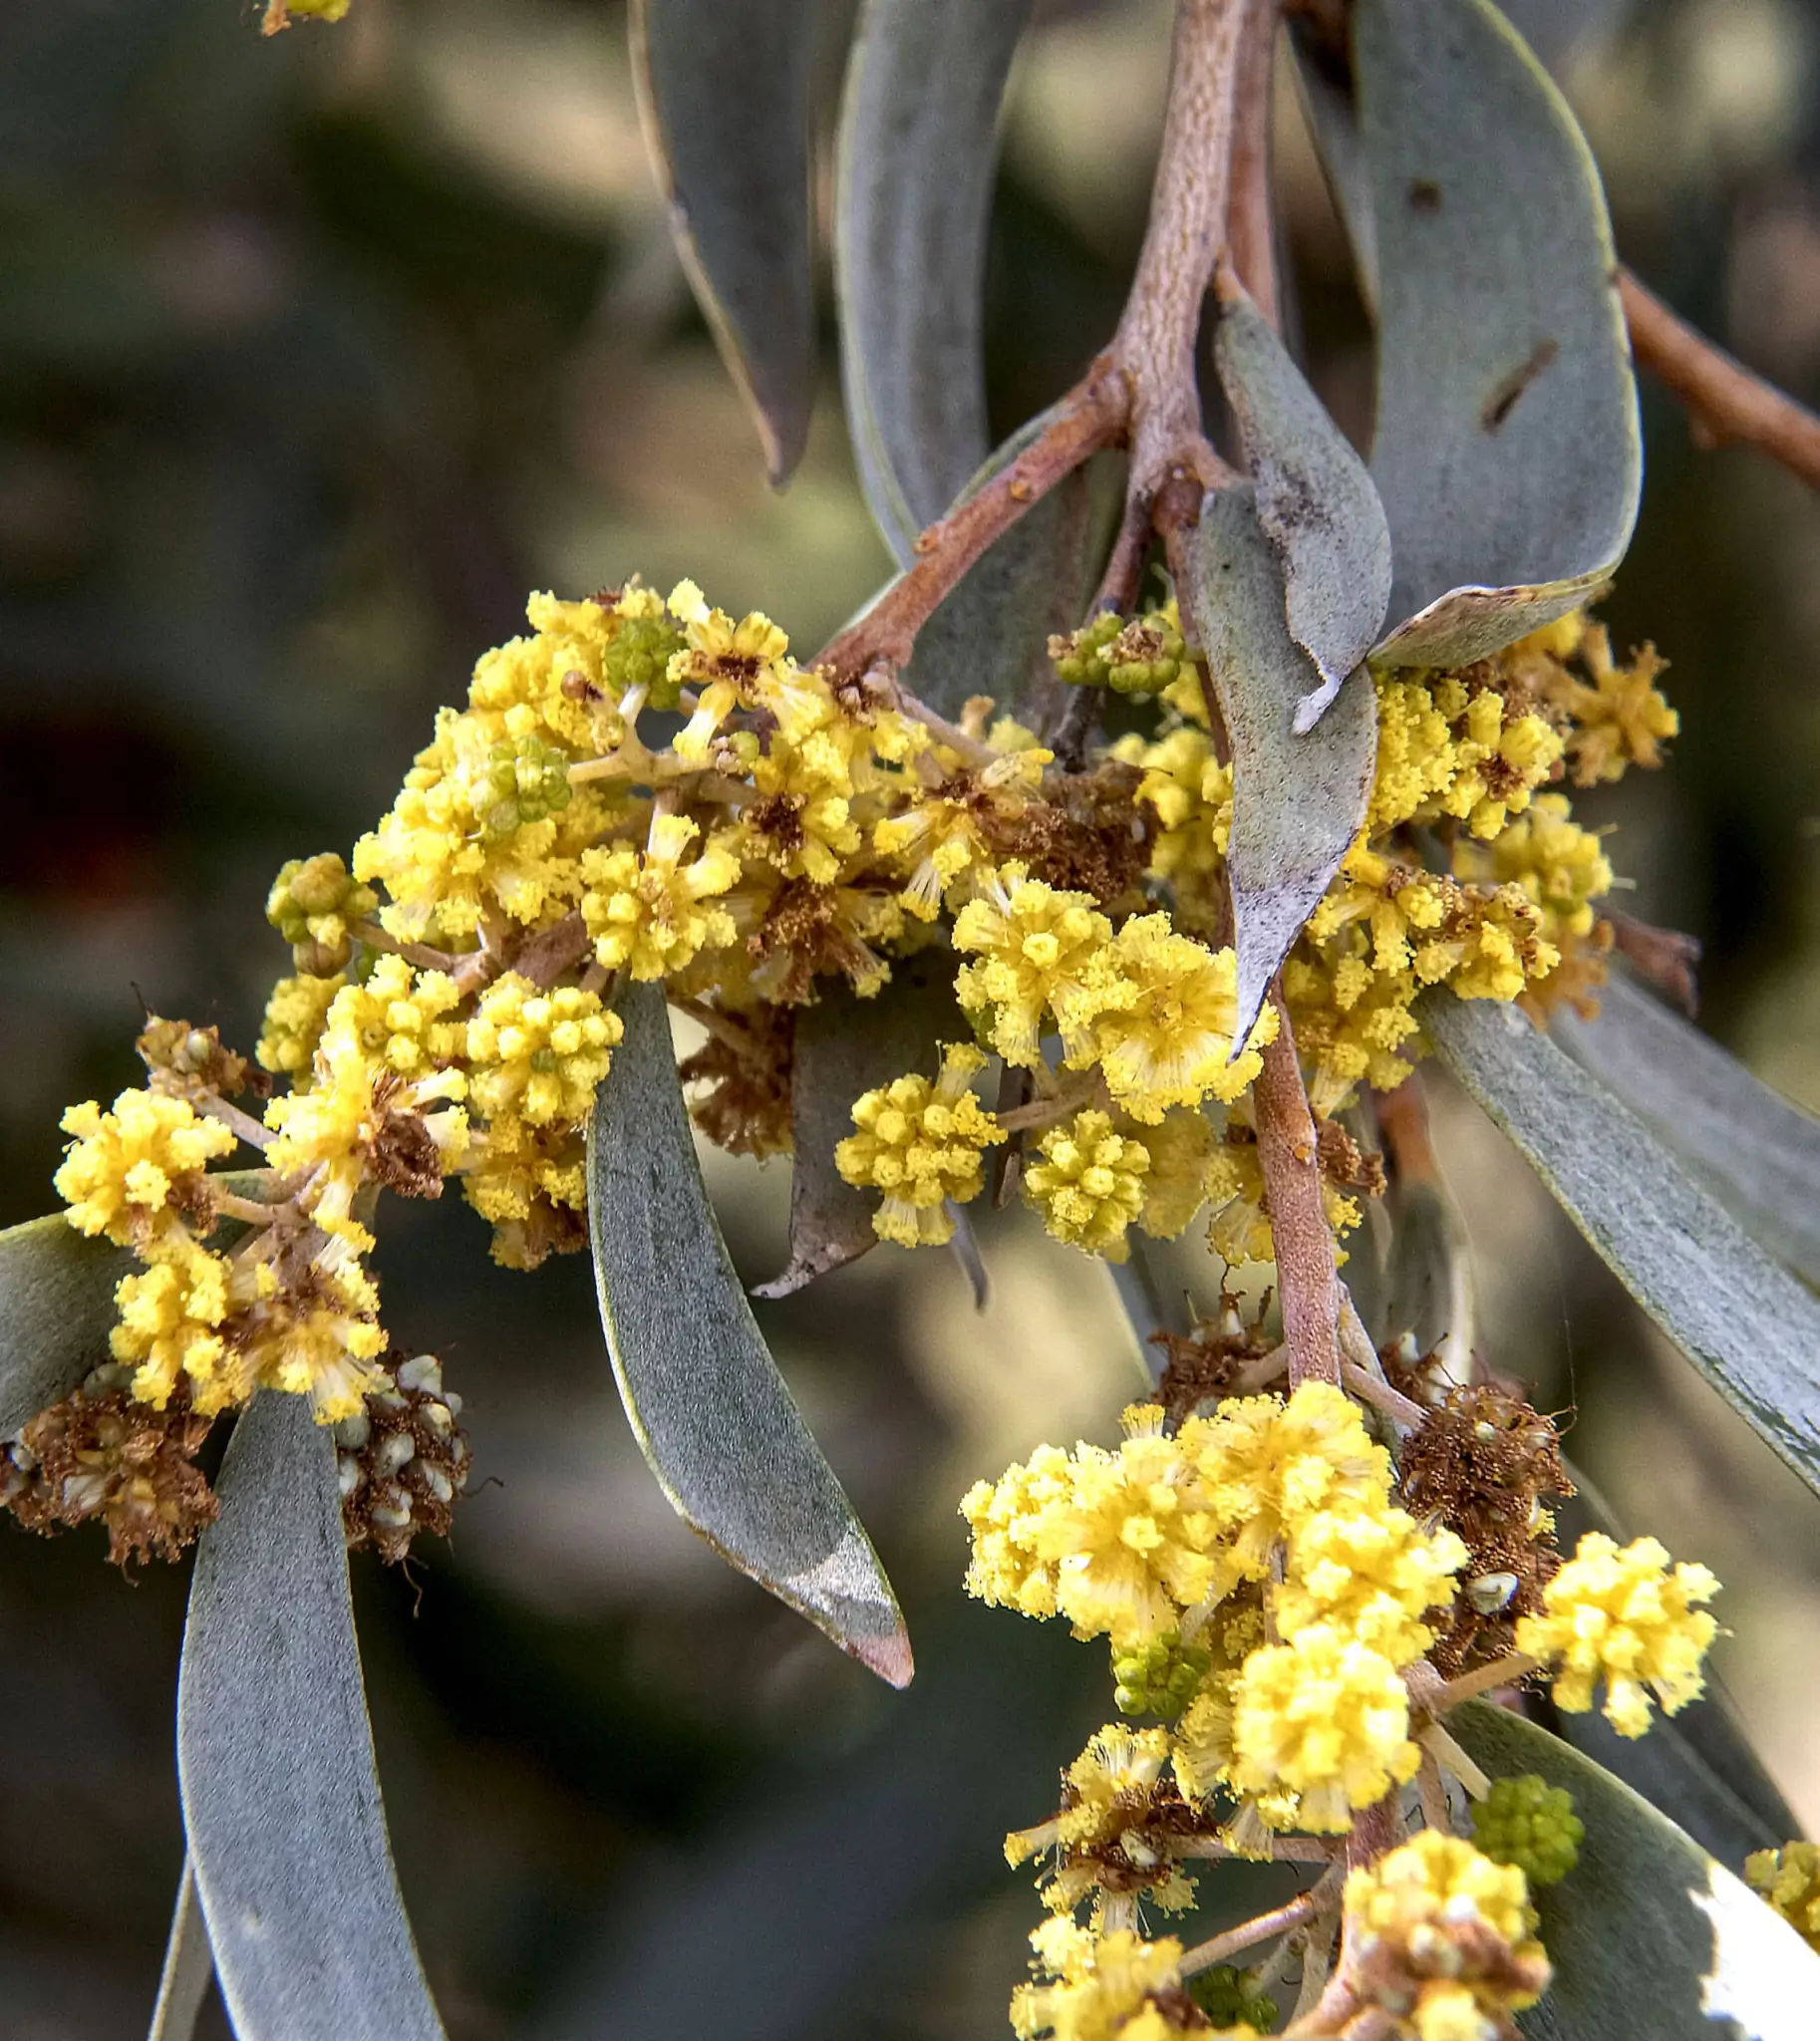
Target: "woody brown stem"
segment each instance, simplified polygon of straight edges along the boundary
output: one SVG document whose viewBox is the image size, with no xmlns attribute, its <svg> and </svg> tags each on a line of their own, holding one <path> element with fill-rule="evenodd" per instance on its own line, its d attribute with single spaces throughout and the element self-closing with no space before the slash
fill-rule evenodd
<svg viewBox="0 0 1820 2041">
<path fill-rule="evenodd" d="M 1229 1956 L 1311 1920 L 1332 1903 L 1345 1870 L 1344 1863 L 1336 1863 L 1310 1891 L 1287 1904 L 1242 1923 L 1186 1951 L 1178 1963 L 1181 1973 L 1187 1976 L 1226 1960 Z"/>
<path fill-rule="evenodd" d="M 1316 1132 L 1302 1078 L 1289 1012 L 1279 990 L 1273 989 L 1272 1004 L 1278 1020 L 1278 1037 L 1262 1050 L 1262 1067 L 1253 1088 L 1259 1156 L 1264 1176 L 1281 1291 L 1285 1340 L 1292 1386 L 1308 1381 L 1342 1382 L 1338 1332 L 1340 1295 L 1333 1239 L 1323 1207 Z"/>
<path fill-rule="evenodd" d="M 1752 373 L 1669 309 L 1627 269 L 1619 268 L 1617 281 L 1637 363 L 1655 374 L 1688 411 L 1697 443 L 1710 446 L 1734 440 L 1758 447 L 1814 488 L 1820 488 L 1820 418 Z"/>
<path fill-rule="evenodd" d="M 1229 238 L 1232 263 L 1251 298 L 1273 327 L 1279 323 L 1279 301 L 1270 171 L 1274 59 L 1282 0 L 1250 0 L 1241 37 L 1236 93 L 1236 112 Z"/>
</svg>

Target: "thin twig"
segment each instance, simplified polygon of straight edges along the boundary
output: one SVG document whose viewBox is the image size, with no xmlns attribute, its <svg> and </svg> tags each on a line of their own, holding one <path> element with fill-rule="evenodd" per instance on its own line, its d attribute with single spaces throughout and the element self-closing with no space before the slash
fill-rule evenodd
<svg viewBox="0 0 1820 2041">
<path fill-rule="evenodd" d="M 1324 1212 L 1316 1133 L 1303 1082 L 1289 1013 L 1279 990 L 1273 990 L 1272 1003 L 1278 1019 L 1278 1037 L 1262 1051 L 1263 1066 L 1253 1088 L 1258 1143 L 1282 1292 L 1282 1312 L 1291 1385 L 1313 1380 L 1341 1383 L 1341 1363 L 1338 1343 L 1339 1290 L 1333 1238 Z"/>
<path fill-rule="evenodd" d="M 1006 467 L 917 539 L 918 558 L 866 613 L 828 644 L 817 663 L 850 680 L 881 664 L 894 671 L 908 664 L 921 626 L 988 547 L 1092 453 L 1116 442 L 1125 432 L 1130 406 L 1129 385 L 1104 356 L 1058 406 L 1045 431 Z"/>
<path fill-rule="evenodd" d="M 1369 1372 L 1350 1360 L 1342 1360 L 1341 1369 L 1343 1382 L 1359 1397 L 1405 1427 L 1415 1427 L 1424 1423 L 1429 1415 L 1423 1406 L 1399 1392 L 1382 1380 L 1380 1375 Z"/>
<path fill-rule="evenodd" d="M 195 1104 L 200 1113 L 227 1127 L 248 1144 L 263 1150 L 273 1138 L 272 1133 L 258 1120 L 212 1091 L 198 1090 L 194 1095 Z"/>
<path fill-rule="evenodd" d="M 1314 1838 L 1272 1837 L 1269 1862 L 1300 1862 L 1328 1866 L 1334 1862 L 1335 1852 L 1332 1846 Z M 1175 1840 L 1171 1845 L 1172 1852 L 1183 1857 L 1202 1857 L 1213 1860 L 1258 1861 L 1254 1852 L 1235 1850 L 1221 1841 L 1218 1835 L 1190 1835 Z"/>
<path fill-rule="evenodd" d="M 1466 1700 L 1501 1686 L 1513 1684 L 1539 1668 L 1542 1662 L 1524 1653 L 1513 1652 L 1493 1662 L 1462 1674 L 1419 1696 L 1422 1705 L 1437 1713 L 1451 1708 Z"/>
<path fill-rule="evenodd" d="M 1177 1967 L 1187 1976 L 1226 1960 L 1231 1955 L 1312 1920 L 1333 1901 L 1345 1873 L 1345 1863 L 1336 1861 L 1311 1890 L 1285 1905 L 1242 1923 L 1184 1952 Z"/>
<path fill-rule="evenodd" d="M 1272 110 L 1275 48 L 1282 0 L 1250 0 L 1241 39 L 1236 94 L 1236 124 L 1233 155 L 1229 237 L 1232 263 L 1255 305 L 1274 328 L 1280 316 L 1271 184 Z"/>
<path fill-rule="evenodd" d="M 1734 440 L 1759 447 L 1812 487 L 1820 489 L 1820 418 L 1752 373 L 1676 315 L 1630 271 L 1621 267 L 1616 276 L 1637 363 L 1653 372 L 1688 410 L 1697 442 L 1707 446 Z"/>
</svg>

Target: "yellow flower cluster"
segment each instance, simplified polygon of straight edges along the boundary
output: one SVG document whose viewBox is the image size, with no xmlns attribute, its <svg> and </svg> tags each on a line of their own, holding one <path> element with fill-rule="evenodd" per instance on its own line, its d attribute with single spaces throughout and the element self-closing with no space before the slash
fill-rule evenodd
<svg viewBox="0 0 1820 2041">
<path fill-rule="evenodd" d="M 1548 1983 L 1549 1968 L 1539 1942 L 1533 1939 L 1526 1882 L 1521 1870 L 1493 1863 L 1464 1841 L 1426 1829 L 1410 1841 L 1349 1876 L 1344 1897 L 1348 1967 L 1360 1990 L 1397 2020 L 1396 2030 L 1420 2041 L 1482 2041 L 1510 2030 L 1508 2016 L 1534 2003 Z"/>
<path fill-rule="evenodd" d="M 1210 2031 L 1180 1991 L 1181 1942 L 1168 1936 L 1150 1942 L 1125 1929 L 1094 1937 L 1058 1915 L 1033 1935 L 1037 1968 L 1050 1980 L 1020 1985 L 1013 1997 L 1010 2021 L 1022 2041 L 1170 2041 L 1173 2036 Z"/>
<path fill-rule="evenodd" d="M 980 1107 L 969 1086 L 987 1060 L 979 1049 L 953 1045 L 944 1050 L 941 1072 L 935 1081 L 911 1073 L 864 1094 L 852 1108 L 857 1132 L 835 1146 L 835 1164 L 845 1181 L 884 1193 L 874 1224 L 879 1237 L 908 1246 L 946 1243 L 954 1234 L 948 1202 L 966 1203 L 983 1189 L 983 1151 L 1006 1138 L 994 1118 Z"/>
<path fill-rule="evenodd" d="M 1517 1649 L 1556 1667 L 1553 1686 L 1555 1703 L 1570 1713 L 1590 1710 L 1596 1687 L 1603 1680 L 1608 1692 L 1603 1712 L 1622 1736 L 1641 1737 L 1650 1726 L 1652 1690 L 1668 1714 L 1675 1713 L 1704 1689 L 1701 1662 L 1717 1630 L 1713 1616 L 1698 1605 L 1716 1594 L 1719 1583 L 1704 1566 L 1682 1563 L 1670 1569 L 1668 1552 L 1655 1539 L 1645 1537 L 1622 1549 L 1604 1533 L 1589 1533 L 1544 1590 L 1544 1612 L 1518 1621 Z"/>
<path fill-rule="evenodd" d="M 1820 1951 L 1820 1846 L 1797 1839 L 1780 1850 L 1761 1850 L 1746 1857 L 1744 1871 L 1747 1884 L 1782 1917 L 1788 1921 L 1816 1951 Z"/>
<path fill-rule="evenodd" d="M 171 1236 L 180 1223 L 172 1201 L 176 1180 L 204 1170 L 209 1161 L 229 1153 L 237 1143 L 232 1131 L 213 1121 L 200 1118 L 187 1100 L 147 1091 L 127 1091 L 118 1096 L 112 1110 L 105 1112 L 91 1099 L 63 1114 L 62 1129 L 75 1137 L 54 1179 L 55 1188 L 68 1205 L 70 1223 L 86 1235 L 102 1235 L 121 1246 L 144 1246 Z"/>
<path fill-rule="evenodd" d="M 1107 1635 L 1116 1651 L 1141 1646 L 1168 1630 L 1202 1621 L 1226 1597 L 1260 1586 L 1277 1642 L 1216 1669 L 1181 1727 L 1194 1752 L 1182 1783 L 1196 1797 L 1220 1783 L 1253 1800 L 1270 1824 L 1336 1831 L 1417 1765 L 1400 1671 L 1434 1641 L 1423 1615 L 1449 1603 L 1466 1548 L 1448 1531 L 1425 1531 L 1392 1503 L 1389 1457 L 1367 1438 L 1357 1408 L 1339 1389 L 1308 1382 L 1284 1403 L 1268 1396 L 1228 1401 L 1213 1418 L 1191 1417 L 1171 1436 L 1153 1407 L 1126 1412 L 1126 1436 L 1114 1452 L 1082 1444 L 1071 1457 L 1048 1448 L 995 1483 L 977 1483 L 960 1506 L 975 1538 L 969 1592 L 1033 1615 L 1063 1614 L 1079 1636 Z"/>
</svg>

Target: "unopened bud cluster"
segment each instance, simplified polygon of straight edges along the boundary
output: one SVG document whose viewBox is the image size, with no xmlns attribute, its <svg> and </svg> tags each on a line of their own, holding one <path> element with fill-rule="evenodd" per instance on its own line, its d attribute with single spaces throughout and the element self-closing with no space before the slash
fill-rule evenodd
<svg viewBox="0 0 1820 2041">
<path fill-rule="evenodd" d="M 1494 1779 L 1486 1798 L 1474 1806 L 1474 1842 L 1480 1853 L 1495 1862 L 1522 1870 L 1531 1890 L 1556 1885 L 1575 1868 L 1586 1830 L 1574 1810 L 1573 1798 L 1565 1789 L 1553 1788 L 1538 1774 Z"/>
<path fill-rule="evenodd" d="M 1170 1718 L 1180 1715 L 1194 1698 L 1212 1663 L 1212 1652 L 1197 1644 L 1183 1644 L 1178 1630 L 1171 1628 L 1133 1649 L 1114 1653 L 1111 1662 L 1115 1705 L 1122 1714 L 1133 1715 L 1148 1713 Z"/>
</svg>

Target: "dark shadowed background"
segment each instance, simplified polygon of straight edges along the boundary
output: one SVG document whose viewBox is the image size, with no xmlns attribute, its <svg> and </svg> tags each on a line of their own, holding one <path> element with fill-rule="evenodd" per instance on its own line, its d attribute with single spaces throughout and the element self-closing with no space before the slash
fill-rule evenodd
<svg viewBox="0 0 1820 2041">
<path fill-rule="evenodd" d="M 832 359 L 803 469 L 778 497 L 675 263 L 636 127 L 620 8 L 606 0 L 355 0 L 351 19 L 263 41 L 243 0 L 2 0 L 0 72 L 0 1221 L 48 1210 L 63 1106 L 131 1083 L 142 1001 L 251 1040 L 266 985 L 288 964 L 260 909 L 282 859 L 348 844 L 378 813 L 478 652 L 517 629 L 525 592 L 694 575 L 721 604 L 769 609 L 809 653 L 885 576 L 841 436 Z M 445 1548 L 403 1573 L 353 1566 L 377 1739 L 403 1885 L 453 2041 L 763 2041 L 996 2036 L 1038 1904 L 998 1842 L 1053 1806 L 1055 1771 L 1110 1706 L 1099 1654 L 963 1601 L 957 1495 L 1040 1440 L 1103 1432 L 1141 1378 L 1104 1273 L 1008 1213 L 986 1227 L 995 1302 L 978 1317 L 953 1264 L 886 1250 L 760 1318 L 903 1594 L 921 1670 L 895 1697 L 693 1543 L 646 1476 L 617 1407 L 581 1260 L 518 1277 L 489 1267 L 482 1227 L 455 1200 L 391 1210 L 380 1262 L 394 1336 L 442 1355 L 471 1419 L 478 1483 Z M 1820 503 L 1755 455 L 1692 450 L 1682 418 L 1647 389 L 1649 483 L 1638 541 L 1608 613 L 1620 642 L 1656 639 L 1684 728 L 1668 769 L 1580 807 L 1610 824 L 1633 910 L 1705 941 L 1706 1023 L 1774 1084 L 1820 1107 Z M 186 1567 L 125 1579 L 102 1563 L 100 1532 L 41 1542 L 0 1523 L 0 2034 L 8 2041 L 112 2041 L 144 2031 L 181 1856 L 170 1724 Z M 1719 1667 L 1795 1806 L 1820 1821 L 1820 1511 L 1655 1337 L 1489 1126 L 1442 1093 L 1442 1151 L 1479 1254 L 1482 1350 L 1578 1417 L 1570 1444 L 1629 1518 L 1726 1580 Z M 1646 279 L 1755 367 L 1820 400 L 1820 9 L 1792 0 L 1656 0 L 1577 53 L 1565 79 L 1606 170 L 1621 250 Z M 1017 77 L 987 282 L 993 419 L 1006 430 L 1062 389 L 1111 328 L 1140 231 L 1166 68 L 1166 4 L 1051 7 Z M 1288 230 L 1312 375 L 1349 431 L 1369 431 L 1369 357 L 1338 229 L 1281 80 Z M 786 1171 L 710 1157 L 710 1180 L 749 1278 L 780 1266 Z"/>
</svg>

